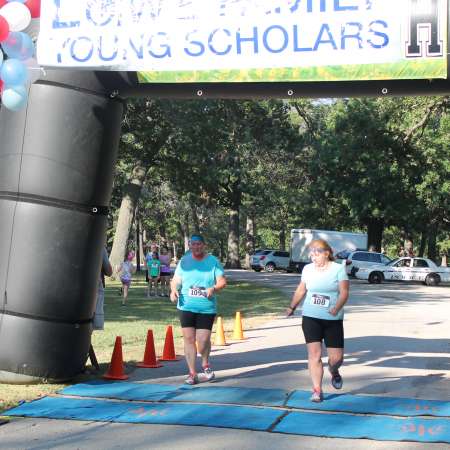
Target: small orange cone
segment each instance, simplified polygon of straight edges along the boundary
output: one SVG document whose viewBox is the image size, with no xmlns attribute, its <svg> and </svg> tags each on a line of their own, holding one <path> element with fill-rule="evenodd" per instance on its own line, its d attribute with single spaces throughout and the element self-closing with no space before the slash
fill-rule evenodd
<svg viewBox="0 0 450 450">
<path fill-rule="evenodd" d="M 169 325 L 166 330 L 166 334 L 163 352 L 163 354 L 161 358 L 158 359 L 161 361 L 176 361 L 180 359 L 176 357 L 174 343 L 173 334 L 173 330 L 171 325 Z"/>
<path fill-rule="evenodd" d="M 157 362 L 154 343 L 153 332 L 150 328 L 147 334 L 146 346 L 145 349 L 143 362 L 137 364 L 137 367 L 146 368 L 157 368 L 163 366 Z"/>
<path fill-rule="evenodd" d="M 109 368 L 106 374 L 102 375 L 104 379 L 115 380 L 125 380 L 129 378 L 129 376 L 124 374 L 123 360 L 122 351 L 122 340 L 121 336 L 117 336 L 116 339 Z"/>
<path fill-rule="evenodd" d="M 243 340 L 247 339 L 244 336 L 242 326 L 241 313 L 238 311 L 237 313 L 236 311 L 235 324 L 233 336 L 233 340 Z"/>
<path fill-rule="evenodd" d="M 220 317 L 217 317 L 216 330 L 214 344 L 216 346 L 225 346 L 227 345 L 224 332 L 223 323 L 222 317 L 218 316 Z"/>
</svg>

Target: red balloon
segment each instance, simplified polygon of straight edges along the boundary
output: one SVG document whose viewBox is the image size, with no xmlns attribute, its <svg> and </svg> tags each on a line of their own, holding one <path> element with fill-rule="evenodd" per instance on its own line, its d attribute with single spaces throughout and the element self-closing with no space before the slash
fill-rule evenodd
<svg viewBox="0 0 450 450">
<path fill-rule="evenodd" d="M 0 8 L 6 4 L 8 3 L 7 0 L 0 0 Z"/>
<path fill-rule="evenodd" d="M 10 29 L 8 21 L 2 16 L 0 14 L 0 42 L 1 42 L 5 41 L 8 37 Z"/>
<path fill-rule="evenodd" d="M 3 92 L 4 84 L 3 80 L 0 79 L 0 94 L 4 93 Z"/>
<path fill-rule="evenodd" d="M 25 6 L 27 6 L 30 11 L 32 19 L 33 18 L 39 18 L 40 16 L 41 2 L 41 0 L 28 0 L 25 2 Z M 0 2 L 4 1 L 5 0 L 0 0 Z"/>
</svg>

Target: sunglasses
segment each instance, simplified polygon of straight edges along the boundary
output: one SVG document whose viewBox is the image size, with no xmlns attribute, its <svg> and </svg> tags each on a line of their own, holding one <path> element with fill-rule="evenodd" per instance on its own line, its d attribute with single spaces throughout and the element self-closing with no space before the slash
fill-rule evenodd
<svg viewBox="0 0 450 450">
<path fill-rule="evenodd" d="M 310 254 L 316 254 L 314 253 L 322 254 L 328 251 L 327 249 L 314 247 L 312 248 L 310 248 L 309 251 Z"/>
</svg>

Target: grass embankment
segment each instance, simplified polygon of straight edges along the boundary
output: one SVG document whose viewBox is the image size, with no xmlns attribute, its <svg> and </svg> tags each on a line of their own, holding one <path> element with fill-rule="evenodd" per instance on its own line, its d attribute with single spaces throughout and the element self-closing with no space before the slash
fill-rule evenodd
<svg viewBox="0 0 450 450">
<path fill-rule="evenodd" d="M 167 297 L 158 297 L 146 298 L 146 286 L 145 281 L 140 275 L 133 284 L 130 290 L 127 306 L 122 307 L 119 292 L 120 284 L 116 282 L 108 282 L 105 294 L 105 330 L 93 332 L 92 343 L 102 369 L 101 374 L 105 371 L 110 360 L 116 335 L 122 337 L 124 360 L 128 366 L 142 360 L 145 346 L 147 330 L 152 328 L 155 341 L 156 354 L 161 354 L 163 347 L 167 325 L 173 325 L 175 346 L 178 354 L 183 354 L 182 337 L 176 307 Z M 251 329 L 283 312 L 286 304 L 286 296 L 280 291 L 243 282 L 235 283 L 230 282 L 226 289 L 218 295 L 218 315 L 223 317 L 226 337 L 231 339 L 234 326 L 235 311 L 240 311 L 243 318 L 244 329 Z M 0 411 L 13 406 L 22 400 L 29 400 L 52 393 L 62 388 L 65 385 L 47 384 L 40 384 L 27 386 L 0 384 Z M 84 374 L 73 382 L 100 377 L 99 373 L 95 375 Z"/>
</svg>

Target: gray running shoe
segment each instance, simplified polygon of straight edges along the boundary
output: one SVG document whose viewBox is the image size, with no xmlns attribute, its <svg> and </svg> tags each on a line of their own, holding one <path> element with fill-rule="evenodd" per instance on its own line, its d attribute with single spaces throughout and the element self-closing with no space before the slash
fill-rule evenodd
<svg viewBox="0 0 450 450">
<path fill-rule="evenodd" d="M 189 374 L 187 378 L 185 379 L 184 383 L 190 385 L 194 385 L 198 383 L 198 379 L 197 375 L 195 375 Z"/>
<path fill-rule="evenodd" d="M 338 371 L 336 372 L 331 374 L 332 376 L 331 380 L 332 386 L 336 389 L 341 389 L 343 385 L 343 381 L 342 377 Z"/>
<path fill-rule="evenodd" d="M 310 398 L 311 403 L 312 402 L 319 403 L 323 401 L 323 396 L 322 392 L 314 390 Z"/>
<path fill-rule="evenodd" d="M 208 366 L 204 368 L 203 369 L 203 373 L 200 374 L 202 381 L 211 381 L 215 378 L 215 374 L 213 370 Z"/>
</svg>

